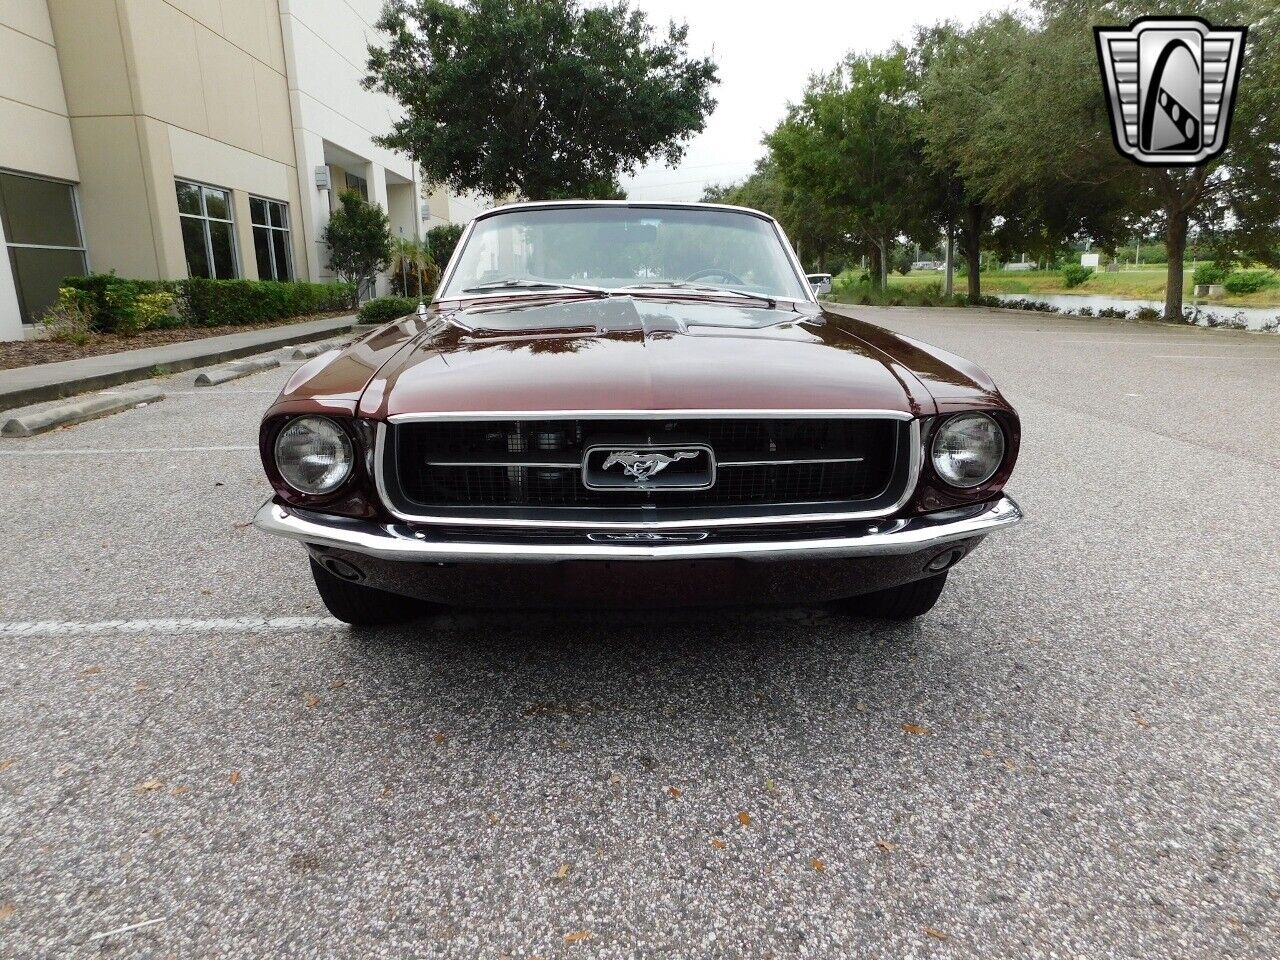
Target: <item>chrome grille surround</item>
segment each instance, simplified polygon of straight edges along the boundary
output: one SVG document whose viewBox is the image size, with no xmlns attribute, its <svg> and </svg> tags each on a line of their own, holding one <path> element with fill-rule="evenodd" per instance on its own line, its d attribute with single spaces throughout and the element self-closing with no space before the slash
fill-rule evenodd
<svg viewBox="0 0 1280 960">
<path fill-rule="evenodd" d="M 383 503 L 393 516 L 406 522 L 471 526 L 567 528 L 605 530 L 651 530 L 837 521 L 881 517 L 897 512 L 913 495 L 922 463 L 919 420 L 904 412 L 883 410 L 740 410 L 659 410 L 487 411 L 397 415 L 378 425 L 374 458 L 376 486 Z M 893 465 L 889 482 L 881 493 L 870 500 L 839 502 L 764 503 L 750 506 L 677 507 L 584 505 L 560 507 L 534 506 L 425 506 L 409 500 L 400 490 L 393 432 L 399 424 L 429 421 L 441 423 L 512 421 L 691 420 L 799 420 L 814 418 L 833 420 L 888 420 L 897 423 Z M 579 467 L 565 458 L 521 461 L 518 467 L 566 469 Z M 798 461 L 771 460 L 770 464 L 798 463 L 805 466 L 827 462 L 820 458 L 805 458 Z M 759 467 L 763 462 L 741 459 L 738 466 Z"/>
</svg>

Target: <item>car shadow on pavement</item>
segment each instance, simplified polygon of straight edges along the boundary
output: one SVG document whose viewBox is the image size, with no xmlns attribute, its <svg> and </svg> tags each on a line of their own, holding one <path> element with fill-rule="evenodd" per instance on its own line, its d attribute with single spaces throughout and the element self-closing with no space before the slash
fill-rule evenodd
<svg viewBox="0 0 1280 960">
<path fill-rule="evenodd" d="M 560 737 L 572 726 L 609 739 L 628 728 L 665 727 L 677 716 L 716 739 L 720 725 L 746 730 L 791 717 L 852 717 L 883 707 L 917 704 L 927 691 L 939 689 L 939 675 L 958 680 L 962 673 L 950 656 L 931 647 L 926 621 L 903 624 L 853 618 L 823 607 L 787 608 L 733 608 L 665 611 L 545 611 L 453 612 L 397 628 L 351 630 L 348 640 L 355 677 L 401 710 L 416 703 L 422 722 L 454 728 L 480 716 L 502 728 L 540 726 Z"/>
</svg>

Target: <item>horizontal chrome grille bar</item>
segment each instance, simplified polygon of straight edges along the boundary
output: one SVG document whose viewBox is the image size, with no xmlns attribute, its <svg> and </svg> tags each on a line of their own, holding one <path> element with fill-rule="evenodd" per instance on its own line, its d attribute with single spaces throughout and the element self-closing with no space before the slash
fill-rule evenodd
<svg viewBox="0 0 1280 960">
<path fill-rule="evenodd" d="M 497 468 L 514 467 L 536 469 L 581 469 L 580 462 L 485 461 L 428 461 L 425 465 L 435 467 L 454 467 L 461 468 L 474 467 Z M 762 460 L 717 460 L 717 467 L 733 467 L 794 465 L 832 463 L 848 463 L 863 462 L 865 458 L 859 457 L 846 457 L 842 458 L 817 458 Z"/>
</svg>

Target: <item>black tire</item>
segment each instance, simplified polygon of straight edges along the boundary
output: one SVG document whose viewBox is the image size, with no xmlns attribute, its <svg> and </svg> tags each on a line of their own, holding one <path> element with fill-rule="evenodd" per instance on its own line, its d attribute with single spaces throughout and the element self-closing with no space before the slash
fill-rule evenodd
<svg viewBox="0 0 1280 960">
<path fill-rule="evenodd" d="M 838 606 L 851 613 L 870 618 L 892 620 L 909 620 L 923 615 L 933 608 L 946 584 L 948 572 L 882 590 L 838 601 Z"/>
<path fill-rule="evenodd" d="M 333 617 L 353 626 L 372 626 L 404 623 L 425 616 L 431 612 L 433 605 L 421 600 L 379 590 L 343 579 L 329 572 L 312 558 L 310 562 L 311 572 L 321 599 Z"/>
</svg>

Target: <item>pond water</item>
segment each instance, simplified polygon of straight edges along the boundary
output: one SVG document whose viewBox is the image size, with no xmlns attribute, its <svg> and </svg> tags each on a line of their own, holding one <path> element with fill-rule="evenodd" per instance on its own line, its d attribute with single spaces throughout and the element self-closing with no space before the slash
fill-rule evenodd
<svg viewBox="0 0 1280 960">
<path fill-rule="evenodd" d="M 1063 311 L 1089 308 L 1096 313 L 1103 308 L 1123 309 L 1131 313 L 1145 306 L 1163 312 L 1163 301 L 1125 299 L 1091 294 L 1016 294 L 996 293 L 996 297 L 1002 300 L 1032 300 L 1046 303 Z M 1228 320 L 1240 316 L 1251 329 L 1258 329 L 1280 318 L 1280 306 L 1262 307 L 1242 307 L 1230 305 L 1197 303 L 1188 299 L 1184 304 L 1184 308 L 1194 308 L 1197 312 L 1199 323 L 1206 326 L 1209 316 L 1222 320 Z"/>
</svg>

